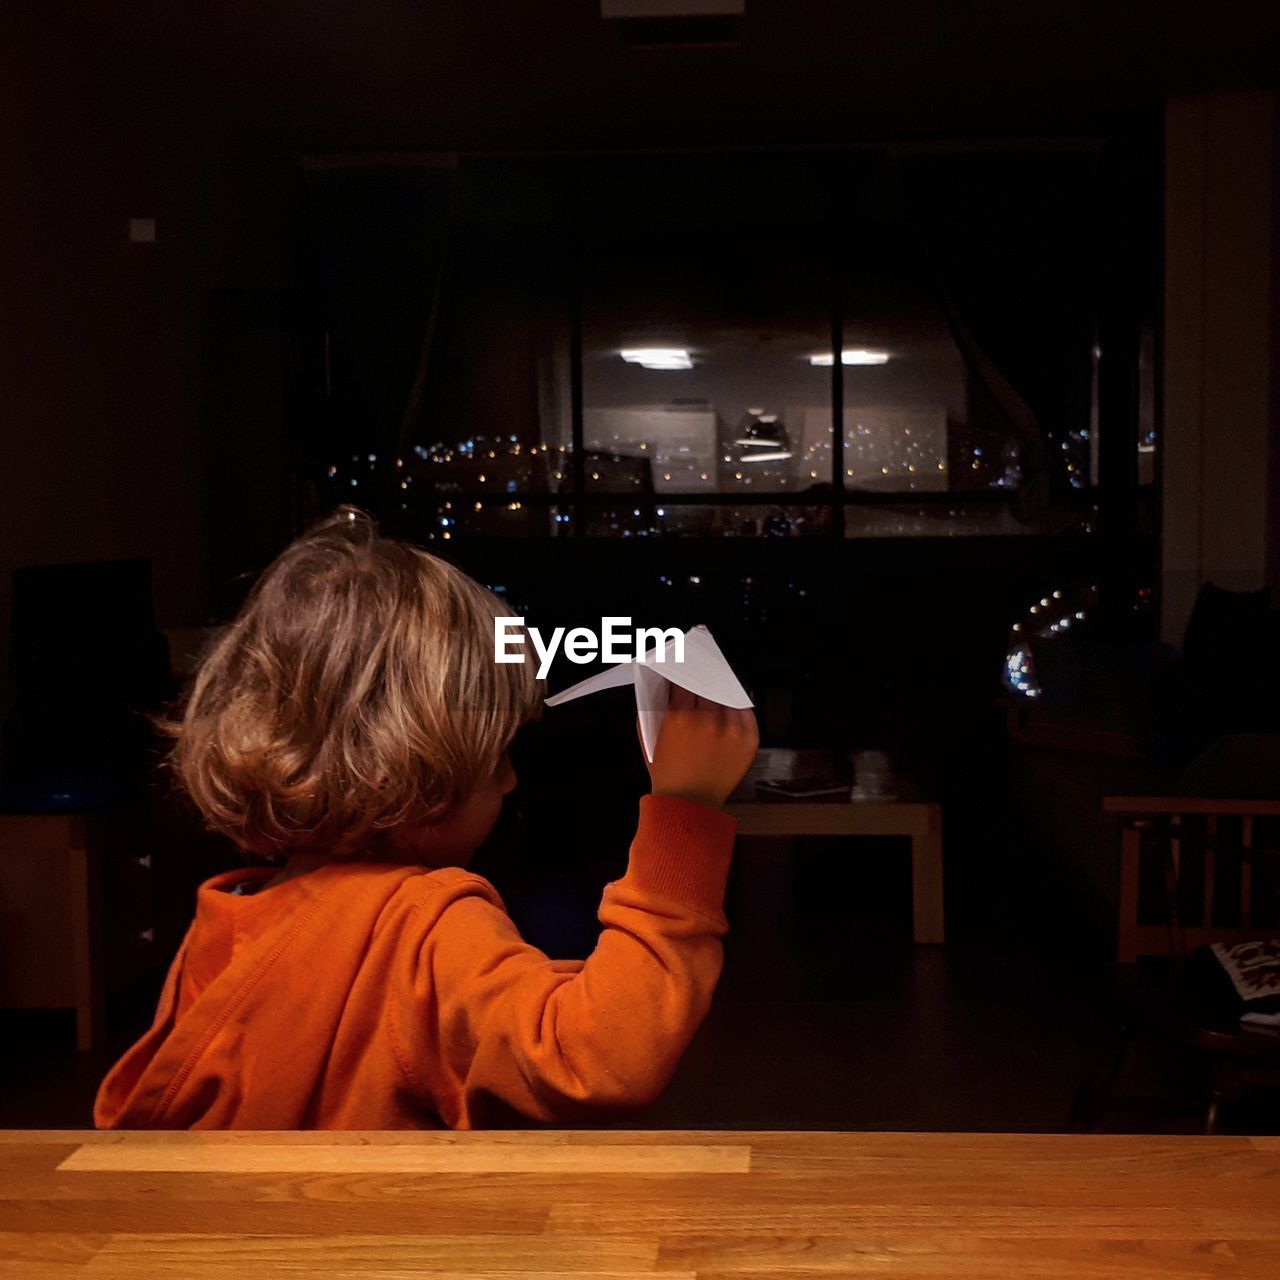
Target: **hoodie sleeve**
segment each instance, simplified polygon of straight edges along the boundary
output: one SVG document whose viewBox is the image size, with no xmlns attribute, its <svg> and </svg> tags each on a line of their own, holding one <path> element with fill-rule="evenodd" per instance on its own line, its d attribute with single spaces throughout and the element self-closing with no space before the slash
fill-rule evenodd
<svg viewBox="0 0 1280 1280">
<path fill-rule="evenodd" d="M 625 877 L 606 886 L 598 915 L 604 931 L 587 961 L 555 961 L 522 940 L 491 887 L 478 877 L 464 877 L 471 889 L 450 900 L 424 934 L 389 1009 L 392 1046 L 408 1086 L 451 1127 L 467 1129 L 535 1121 L 564 1123 L 645 1105 L 661 1094 L 707 1011 L 722 966 L 723 901 L 735 830 L 735 821 L 717 810 L 678 798 L 645 796 Z"/>
</svg>

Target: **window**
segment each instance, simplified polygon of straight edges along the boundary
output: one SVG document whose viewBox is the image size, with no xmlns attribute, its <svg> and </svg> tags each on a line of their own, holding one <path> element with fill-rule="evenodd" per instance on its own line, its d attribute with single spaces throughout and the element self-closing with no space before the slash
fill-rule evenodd
<svg viewBox="0 0 1280 1280">
<path fill-rule="evenodd" d="M 357 500 L 423 541 L 519 537 L 903 537 L 1088 532 L 1095 526 L 1100 430 L 1131 432 L 1146 481 L 1154 438 L 1150 343 L 1141 346 L 1147 398 L 1131 422 L 1101 423 L 1098 384 L 1104 175 L 1092 146 L 1043 151 L 806 153 L 467 159 L 436 169 L 312 174 L 303 224 L 302 382 L 297 428 L 310 508 Z"/>
</svg>

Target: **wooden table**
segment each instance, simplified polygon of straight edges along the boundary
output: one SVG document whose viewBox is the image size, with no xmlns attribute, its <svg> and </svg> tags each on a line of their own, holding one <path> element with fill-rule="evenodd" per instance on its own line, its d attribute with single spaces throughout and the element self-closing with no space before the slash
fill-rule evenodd
<svg viewBox="0 0 1280 1280">
<path fill-rule="evenodd" d="M 910 838 L 912 855 L 913 933 L 915 943 L 940 945 L 945 939 L 943 880 L 942 807 L 905 789 L 901 798 L 828 801 L 757 800 L 754 782 L 765 777 L 792 777 L 823 770 L 823 753 L 772 749 L 763 752 L 726 806 L 726 812 L 737 820 L 739 837 L 868 836 L 895 835 Z"/>
<path fill-rule="evenodd" d="M 794 1133 L 635 1133 L 607 1131 L 479 1134 L 113 1134 L 0 1131 L 0 1275 L 19 1277 L 240 1277 L 379 1278 L 499 1276 L 533 1280 L 567 1276 L 600 1280 L 653 1275 L 682 1280 L 881 1276 L 905 1280 L 1167 1277 L 1280 1276 L 1280 1138 Z"/>
</svg>

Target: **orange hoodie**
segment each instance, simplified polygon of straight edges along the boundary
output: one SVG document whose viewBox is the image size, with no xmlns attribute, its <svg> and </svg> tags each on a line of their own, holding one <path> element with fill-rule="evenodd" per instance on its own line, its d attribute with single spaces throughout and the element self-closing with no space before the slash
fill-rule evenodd
<svg viewBox="0 0 1280 1280">
<path fill-rule="evenodd" d="M 198 889 L 196 917 L 168 973 L 152 1028 L 109 1072 L 98 1092 L 93 1118 L 98 1128 L 379 1129 L 425 1127 L 471 1128 L 580 1120 L 651 1101 L 662 1091 L 708 1008 L 722 961 L 723 898 L 735 828 L 733 820 L 717 810 L 677 798 L 645 796 L 626 876 L 605 888 L 598 917 L 605 929 L 587 961 L 554 961 L 522 940 L 490 883 L 467 871 L 371 862 L 337 862 L 250 895 L 227 892 L 238 883 L 271 879 L 271 868 L 243 869 L 212 878 Z"/>
</svg>

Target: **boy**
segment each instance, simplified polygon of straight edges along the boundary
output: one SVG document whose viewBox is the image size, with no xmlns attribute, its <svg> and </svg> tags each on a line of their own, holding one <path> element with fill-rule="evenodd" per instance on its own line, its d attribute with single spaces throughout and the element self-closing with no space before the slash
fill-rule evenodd
<svg viewBox="0 0 1280 1280">
<path fill-rule="evenodd" d="M 598 947 L 586 961 L 553 961 L 521 939 L 491 885 L 462 868 L 492 827 L 515 780 L 506 751 L 513 734 L 541 705 L 532 662 L 496 664 L 492 652 L 496 600 L 460 571 L 420 550 L 382 537 L 367 516 L 348 508 L 292 544 L 263 575 L 241 613 L 206 656 L 173 734 L 175 771 L 208 823 L 252 855 L 280 862 L 217 875 L 199 888 L 196 917 L 168 974 L 153 1026 L 106 1076 L 93 1113 L 99 1128 L 463 1128 L 586 1120 L 651 1101 L 663 1090 L 707 1008 L 721 967 L 722 907 L 735 824 L 718 809 L 749 766 L 758 745 L 754 715 L 709 704 L 673 687 L 625 876 L 604 889 Z"/>
</svg>

